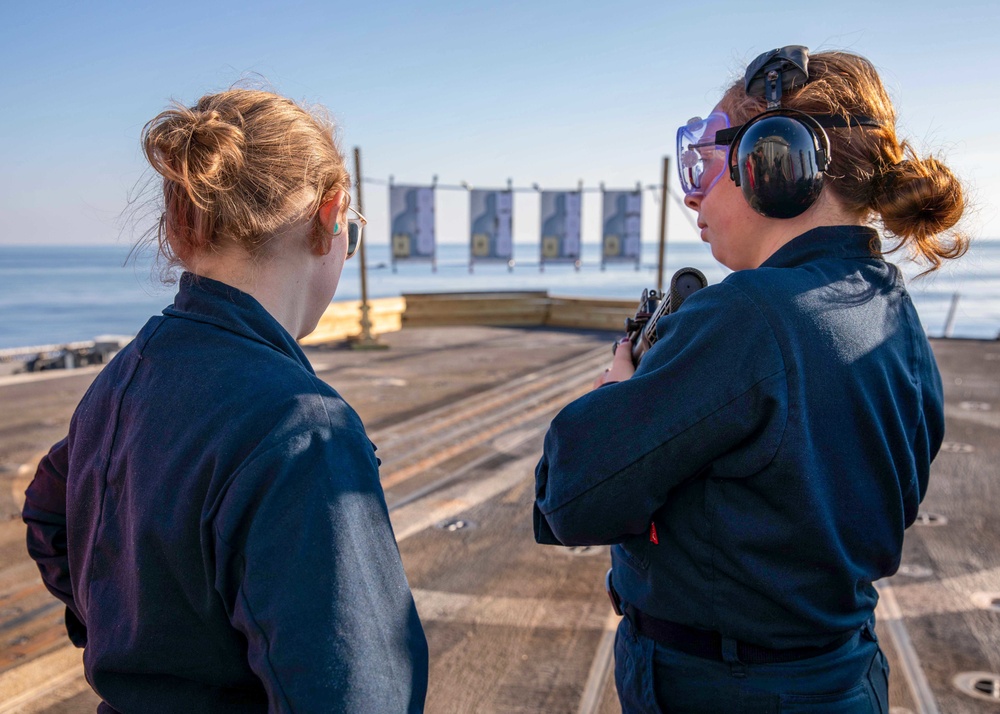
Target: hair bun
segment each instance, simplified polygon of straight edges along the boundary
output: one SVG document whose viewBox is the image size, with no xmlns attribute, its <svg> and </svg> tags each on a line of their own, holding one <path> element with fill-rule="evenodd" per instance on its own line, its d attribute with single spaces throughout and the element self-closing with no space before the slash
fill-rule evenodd
<svg viewBox="0 0 1000 714">
<path fill-rule="evenodd" d="M 177 107 L 161 114 L 148 124 L 144 131 L 144 146 L 152 167 L 166 179 L 180 185 L 194 204 L 204 210 L 217 195 L 226 191 L 234 186 L 244 165 L 245 135 L 240 127 L 229 121 L 216 109 L 204 110 Z"/>
<path fill-rule="evenodd" d="M 935 158 L 921 159 L 912 155 L 910 148 L 904 144 L 904 149 L 911 155 L 888 167 L 875 198 L 875 205 L 888 232 L 905 240 L 917 258 L 923 259 L 935 269 L 943 259 L 951 259 L 963 255 L 968 247 L 968 240 L 964 235 L 943 236 L 957 225 L 964 211 L 965 202 L 961 183 L 947 166 Z"/>
<path fill-rule="evenodd" d="M 947 166 L 933 158 L 921 159 L 910 156 L 888 168 L 877 201 L 886 228 L 894 234 L 903 237 L 938 234 L 954 227 L 960 218 L 965 207 L 961 184 Z"/>
<path fill-rule="evenodd" d="M 244 162 L 245 137 L 243 131 L 232 123 L 225 121 L 220 113 L 215 109 L 195 113 L 190 128 L 190 140 L 186 149 L 186 161 L 196 204 L 207 199 L 211 196 L 225 191 L 235 185 Z"/>
<path fill-rule="evenodd" d="M 215 109 L 193 113 L 190 130 L 192 140 L 210 149 L 214 148 L 219 149 L 223 148 L 227 142 L 236 143 L 242 150 L 243 134 L 239 128 L 223 120 L 222 115 Z"/>
</svg>

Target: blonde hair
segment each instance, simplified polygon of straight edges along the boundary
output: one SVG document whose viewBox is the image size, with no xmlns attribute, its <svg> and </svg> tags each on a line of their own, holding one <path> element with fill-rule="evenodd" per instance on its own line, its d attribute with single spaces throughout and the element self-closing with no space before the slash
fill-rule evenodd
<svg viewBox="0 0 1000 714">
<path fill-rule="evenodd" d="M 163 209 L 156 235 L 159 253 L 172 265 L 183 264 L 185 256 L 205 250 L 217 250 L 226 242 L 236 243 L 254 258 L 264 257 L 274 248 L 269 241 L 284 225 L 313 214 L 339 190 L 349 192 L 350 178 L 334 138 L 333 122 L 316 112 L 308 111 L 289 99 L 267 91 L 248 89 L 234 89 L 204 96 L 191 108 L 176 104 L 147 123 L 142 132 L 142 147 L 151 166 L 163 179 Z M 318 239 L 319 222 L 314 223 L 313 240 Z"/>
<path fill-rule="evenodd" d="M 864 221 L 879 220 L 886 231 L 900 241 L 889 253 L 906 245 L 913 259 L 928 264 L 928 273 L 940 267 L 942 261 L 959 257 L 968 250 L 968 237 L 952 231 L 965 211 L 965 201 L 961 183 L 946 165 L 934 157 L 921 159 L 907 142 L 898 140 L 895 129 L 896 112 L 875 68 L 866 58 L 846 52 L 821 52 L 809 56 L 809 82 L 782 96 L 782 106 L 815 115 L 866 116 L 879 122 L 881 127 L 856 127 L 827 129 L 831 147 L 831 164 L 827 171 L 826 187 L 833 192 L 847 210 Z M 726 91 L 719 105 L 728 115 L 733 125 L 742 124 L 766 109 L 764 98 L 747 96 L 741 79 Z"/>
</svg>

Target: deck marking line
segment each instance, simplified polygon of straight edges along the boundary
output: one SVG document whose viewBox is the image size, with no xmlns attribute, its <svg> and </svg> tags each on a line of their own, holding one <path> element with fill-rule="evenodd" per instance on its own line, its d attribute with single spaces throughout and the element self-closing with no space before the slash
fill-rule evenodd
<svg viewBox="0 0 1000 714">
<path fill-rule="evenodd" d="M 7 714 L 50 692 L 75 678 L 84 676 L 82 661 L 82 651 L 68 644 L 52 652 L 33 659 L 29 662 L 4 672 L 0 676 L 0 714 Z M 52 671 L 59 674 L 52 675 Z"/>
<path fill-rule="evenodd" d="M 884 611 L 884 620 L 900 660 L 904 675 L 914 699 L 917 714 L 940 714 L 937 704 L 909 637 L 892 587 L 886 583 L 875 583 L 880 596 L 879 605 Z"/>
<path fill-rule="evenodd" d="M 44 381 L 86 374 L 94 374 L 102 370 L 105 365 L 90 365 L 88 366 L 66 369 L 60 369 L 46 370 L 38 372 L 29 372 L 12 374 L 0 377 L 0 387 L 14 385 Z"/>
<path fill-rule="evenodd" d="M 454 442 L 456 437 L 466 439 L 480 435 L 477 427 L 528 419 L 524 414 L 525 409 L 537 409 L 556 404 L 560 408 L 578 396 L 578 389 L 592 380 L 592 371 L 588 368 L 585 372 L 565 374 L 558 383 L 554 382 L 530 393 L 513 390 L 487 400 L 466 399 L 449 406 L 446 416 L 438 417 L 429 414 L 421 415 L 420 422 L 409 429 L 407 435 L 385 438 L 385 431 L 374 432 L 372 438 L 384 455 L 387 464 L 392 464 L 397 454 L 404 454 L 400 465 L 393 470 L 412 468 L 412 455 L 430 451 L 434 455 Z"/>
<path fill-rule="evenodd" d="M 413 587 L 412 592 L 421 621 L 454 622 L 491 626 L 516 627 L 535 629 L 540 622 L 553 629 L 580 629 L 604 631 L 607 627 L 601 607 L 595 608 L 590 601 L 573 600 L 569 601 L 532 597 L 517 597 L 437 591 Z"/>
<path fill-rule="evenodd" d="M 608 672 L 613 662 L 615 636 L 621 619 L 614 611 L 610 611 L 606 619 L 603 633 L 590 669 L 578 710 L 578 714 L 594 714 L 598 711 L 603 695 Z"/>
<path fill-rule="evenodd" d="M 392 510 L 390 516 L 398 543 L 442 521 L 456 516 L 480 504 L 534 474 L 534 465 L 538 456 L 532 455 L 513 461 L 486 477 L 473 483 L 459 482 L 428 495 L 424 499 L 415 500 Z"/>
<path fill-rule="evenodd" d="M 466 419 L 468 415 L 488 411 L 496 404 L 507 404 L 519 400 L 513 396 L 538 390 L 538 385 L 534 382 L 543 381 L 552 386 L 558 381 L 565 383 L 568 374 L 583 374 L 585 370 L 596 369 L 595 363 L 602 351 L 606 354 L 606 347 L 586 352 L 578 358 L 560 363 L 548 365 L 534 372 L 489 389 L 449 403 L 401 422 L 373 432 L 373 439 L 382 448 L 390 449 L 395 446 L 397 441 L 409 441 L 414 439 L 414 432 L 427 431 L 427 424 L 446 425 Z"/>
<path fill-rule="evenodd" d="M 476 458 L 435 481 L 420 488 L 396 501 L 388 504 L 388 509 L 391 514 L 415 502 L 434 494 L 441 494 L 445 488 L 451 487 L 464 475 L 476 469 L 497 456 L 497 452 L 491 451 Z M 518 437 L 507 440 L 504 445 L 506 454 L 531 440 L 541 436 L 543 427 L 537 426 L 520 430 Z M 520 463 L 528 459 L 537 459 L 537 455 L 522 456 L 516 463 Z M 534 463 L 526 470 L 534 475 Z M 479 501 L 472 505 L 478 505 Z M 516 480 L 511 485 L 516 484 Z"/>
</svg>

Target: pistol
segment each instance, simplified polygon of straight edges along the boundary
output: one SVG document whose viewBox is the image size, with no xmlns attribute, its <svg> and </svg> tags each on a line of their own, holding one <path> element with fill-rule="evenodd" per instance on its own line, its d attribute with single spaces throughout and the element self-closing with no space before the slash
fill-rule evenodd
<svg viewBox="0 0 1000 714">
<path fill-rule="evenodd" d="M 626 335 L 631 345 L 631 353 L 633 364 L 637 367 L 643 355 L 657 341 L 656 324 L 660 318 L 677 310 L 686 298 L 698 290 L 707 286 L 707 280 L 702 272 L 692 266 L 678 270 L 672 277 L 669 290 L 666 294 L 654 289 L 644 289 L 635 315 L 625 319 Z M 613 354 L 618 349 L 618 343 L 614 343 Z"/>
</svg>

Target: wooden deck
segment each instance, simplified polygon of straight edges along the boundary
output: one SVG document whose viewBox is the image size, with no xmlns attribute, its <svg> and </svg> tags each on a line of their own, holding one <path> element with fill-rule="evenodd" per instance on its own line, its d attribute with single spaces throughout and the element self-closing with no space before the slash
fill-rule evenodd
<svg viewBox="0 0 1000 714">
<path fill-rule="evenodd" d="M 610 358 L 611 333 L 540 327 L 406 327 L 380 335 L 390 349 L 370 352 L 311 347 L 306 350 L 319 375 L 337 388 L 360 413 L 383 461 L 382 478 L 403 560 L 432 649 L 428 712 L 616 712 L 610 644 L 616 622 L 601 586 L 608 559 L 607 548 L 569 549 L 536 546 L 531 529 L 533 471 L 547 424 L 560 407 L 582 392 Z M 1000 342 L 940 340 L 933 343 L 946 380 L 947 444 L 935 463 L 921 523 L 908 531 L 901 573 L 880 584 L 879 632 L 892 664 L 891 695 L 894 714 L 996 712 L 1000 705 L 986 690 L 987 674 L 1000 674 L 1000 438 Z M 0 590 L 0 712 L 93 712 L 98 701 L 83 679 L 79 653 L 64 640 L 61 606 L 45 592 L 24 550 L 19 500 L 39 454 L 65 434 L 71 412 L 98 368 L 0 378 Z"/>
</svg>

